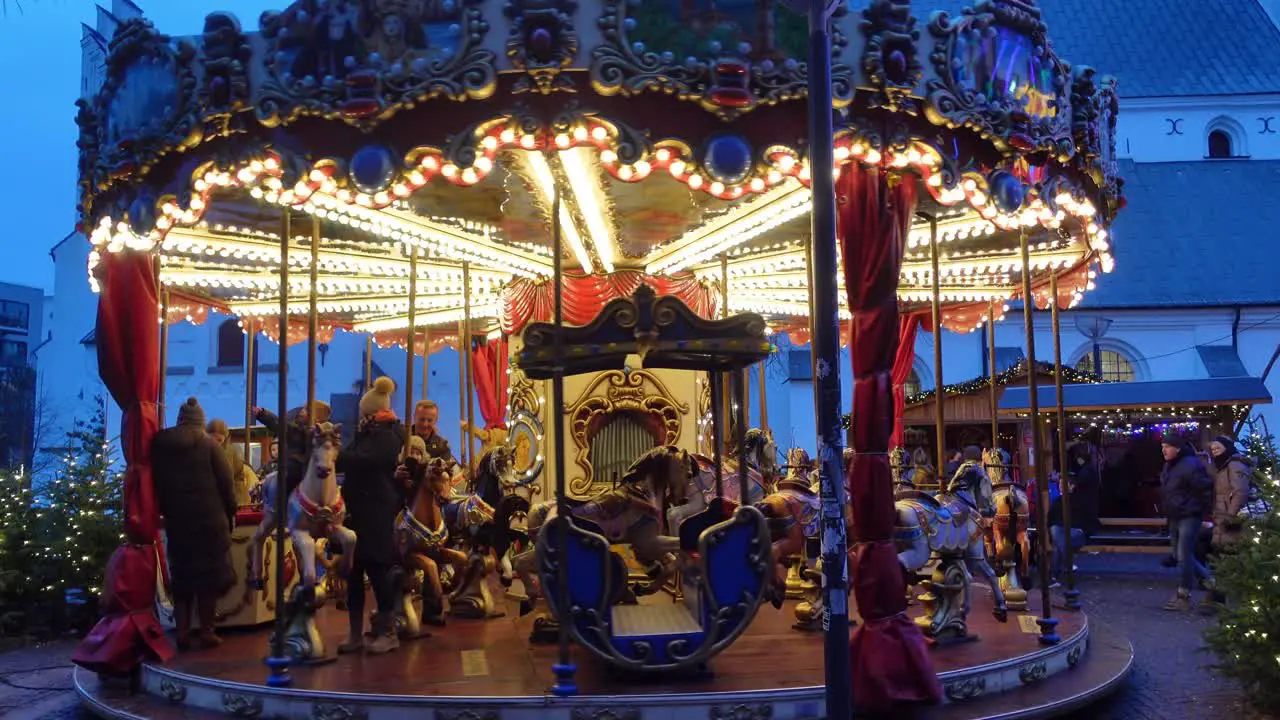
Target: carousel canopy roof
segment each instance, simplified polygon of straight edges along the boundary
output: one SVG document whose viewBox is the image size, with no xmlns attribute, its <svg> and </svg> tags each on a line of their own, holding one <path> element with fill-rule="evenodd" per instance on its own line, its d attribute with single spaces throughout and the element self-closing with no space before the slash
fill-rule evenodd
<svg viewBox="0 0 1280 720">
<path fill-rule="evenodd" d="M 1117 271 L 1095 291 L 1086 295 L 1083 308 L 1251 305 L 1280 303 L 1280 278 L 1275 271 L 1275 229 L 1280 226 L 1280 162 L 1244 159 L 1143 164 L 1123 163 L 1128 205 L 1115 223 Z"/>
<path fill-rule="evenodd" d="M 1261 379 L 1250 377 L 1181 380 L 1067 385 L 1063 387 L 1064 406 L 1070 411 L 1147 411 L 1166 407 L 1185 408 L 1236 405 L 1243 406 L 1272 403 L 1272 398 Z M 999 401 L 999 410 L 1009 412 L 1029 412 L 1030 391 L 1029 387 L 1007 387 Z M 1039 385 L 1037 395 L 1041 412 L 1053 412 L 1056 406 L 1055 389 L 1052 385 Z"/>
<path fill-rule="evenodd" d="M 1113 264 L 1107 228 L 1122 202 L 1114 157 L 1116 85 L 1102 74 L 1059 58 L 1034 0 L 977 0 L 971 12 L 931 15 L 916 3 L 887 1 L 838 10 L 833 38 L 833 103 L 838 112 L 834 168 L 811 168 L 805 147 L 807 75 L 805 19 L 781 3 L 747 0 L 711 4 L 614 0 L 515 0 L 504 5 L 470 0 L 433 4 L 404 0 L 357 3 L 299 0 L 246 29 L 228 13 L 211 13 L 200 37 L 169 39 L 141 19 L 122 22 L 111 41 L 105 84 L 94 100 L 80 103 L 81 203 L 95 267 L 104 252 L 149 251 L 160 255 L 162 283 L 182 301 L 169 318 L 197 317 L 203 306 L 276 325 L 282 294 L 300 325 L 314 286 L 322 332 L 344 329 L 373 333 L 381 342 L 405 343 L 409 326 L 451 329 L 465 316 L 518 333 L 511 297 L 551 276 L 551 228 L 560 227 L 568 265 L 585 275 L 630 272 L 655 281 L 683 277 L 726 292 L 730 312 L 757 312 L 777 326 L 802 325 L 807 314 L 809 177 L 853 164 L 921 184 L 919 209 L 938 219 L 938 276 L 947 328 L 970 331 L 1021 290 L 1021 274 L 1030 271 L 1038 304 L 1048 303 L 1048 274 L 1061 276 L 1059 301 L 1075 304 Z M 934 279 L 929 222 L 920 218 L 908 236 L 898 295 L 909 309 L 927 304 Z M 1025 269 L 1016 247 L 1021 234 L 1029 237 L 1031 259 Z M 282 254 L 290 269 L 287 287 L 280 281 Z M 418 295 L 410 313 L 410 275 Z"/>
<path fill-rule="evenodd" d="M 1054 0 L 1042 3 L 1041 11 L 1050 29 L 1055 50 L 1066 57 L 1080 59 L 1117 76 L 1121 98 L 1150 97 L 1236 95 L 1280 92 L 1280 33 L 1258 0 L 1198 0 L 1194 1 L 1140 0 Z M 962 0 L 932 0 L 934 8 L 957 13 L 972 2 Z"/>
</svg>

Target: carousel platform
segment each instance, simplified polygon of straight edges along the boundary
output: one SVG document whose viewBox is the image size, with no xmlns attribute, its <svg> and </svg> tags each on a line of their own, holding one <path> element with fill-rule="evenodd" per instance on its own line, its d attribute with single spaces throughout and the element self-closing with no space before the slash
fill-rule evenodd
<svg viewBox="0 0 1280 720">
<path fill-rule="evenodd" d="M 795 631 L 790 603 L 780 611 L 764 608 L 745 634 L 713 661 L 710 674 L 696 677 L 653 679 L 617 676 L 584 652 L 577 653 L 579 696 L 562 700 L 549 694 L 556 647 L 528 644 L 531 619 L 453 620 L 428 638 L 402 644 L 400 650 L 383 656 L 344 656 L 329 664 L 292 668 L 293 684 L 285 690 L 265 687 L 267 630 L 225 632 L 222 648 L 185 653 L 166 666 L 146 665 L 134 689 L 106 685 L 91 673 L 77 669 L 76 687 L 87 709 L 106 718 L 292 718 L 316 720 L 381 720 L 430 717 L 440 720 L 811 720 L 825 717 L 822 682 L 822 635 Z M 1056 717 L 1092 703 L 1114 690 L 1126 678 L 1133 657 L 1130 643 L 1111 629 L 1094 626 L 1082 612 L 1060 612 L 1062 643 L 1048 648 L 1038 644 L 1033 605 L 1028 613 L 1014 613 L 1004 625 L 976 609 L 970 626 L 978 641 L 932 650 L 947 695 L 942 705 L 918 710 L 913 717 L 931 720 Z M 321 610 L 321 629 L 335 645 L 345 631 L 346 615 L 328 606 Z M 990 608 L 990 596 L 975 586 L 975 608 Z"/>
</svg>

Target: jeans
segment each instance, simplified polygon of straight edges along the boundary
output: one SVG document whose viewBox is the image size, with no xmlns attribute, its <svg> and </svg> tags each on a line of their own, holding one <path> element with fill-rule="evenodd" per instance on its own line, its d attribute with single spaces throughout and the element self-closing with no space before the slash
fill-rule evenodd
<svg viewBox="0 0 1280 720">
<path fill-rule="evenodd" d="M 1202 522 L 1199 517 L 1192 516 L 1169 520 L 1170 537 L 1180 569 L 1180 583 L 1179 588 L 1188 592 L 1197 586 L 1198 580 L 1210 577 L 1209 571 L 1195 556 Z"/>
<path fill-rule="evenodd" d="M 1065 562 L 1066 542 L 1064 527 L 1057 525 L 1051 525 L 1049 531 L 1052 550 L 1051 571 L 1052 577 L 1056 578 L 1060 577 Z M 1071 528 L 1070 540 L 1073 551 L 1078 551 L 1085 545 L 1086 536 L 1082 528 Z"/>
</svg>

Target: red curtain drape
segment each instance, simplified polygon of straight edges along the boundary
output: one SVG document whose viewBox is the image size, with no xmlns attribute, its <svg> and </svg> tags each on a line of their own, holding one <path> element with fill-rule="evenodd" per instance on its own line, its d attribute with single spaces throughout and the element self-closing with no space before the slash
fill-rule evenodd
<svg viewBox="0 0 1280 720">
<path fill-rule="evenodd" d="M 608 301 L 623 297 L 630 297 L 642 283 L 650 286 L 660 295 L 675 295 L 702 318 L 718 318 L 718 291 L 704 286 L 691 272 L 669 277 L 649 275 L 635 270 L 618 270 L 612 273 L 586 275 L 579 272 L 566 272 L 563 279 L 563 308 L 565 324 L 581 327 L 591 322 Z M 502 331 L 508 335 L 518 334 L 530 321 L 550 322 L 554 309 L 554 286 L 548 281 L 517 279 L 503 290 Z"/>
<path fill-rule="evenodd" d="M 508 387 L 507 369 L 508 365 L 508 341 L 504 338 L 481 343 L 472 351 L 472 373 L 479 402 L 479 406 L 486 428 L 506 428 L 506 403 Z"/>
<path fill-rule="evenodd" d="M 849 307 L 854 316 L 852 336 L 858 338 L 851 349 L 854 382 L 852 422 L 853 446 L 857 451 L 846 479 L 851 505 L 853 542 L 852 583 L 859 614 L 864 622 L 851 635 L 851 689 L 855 707 L 864 712 L 884 712 L 903 702 L 938 702 L 942 691 L 921 631 L 906 614 L 906 582 L 893 540 L 895 517 L 892 482 L 887 458 L 890 436 L 894 426 L 893 376 L 900 331 L 896 292 L 907 233 L 916 204 L 917 186 L 911 176 L 894 183 L 884 173 L 855 164 L 844 165 L 837 181 L 837 227 Z"/>
<path fill-rule="evenodd" d="M 118 548 L 107 566 L 101 608 L 105 615 L 72 655 L 72 661 L 90 670 L 107 674 L 125 674 L 147 658 L 170 659 L 174 653 L 154 614 L 159 516 L 153 485 L 149 446 L 159 427 L 157 400 L 159 384 L 159 308 L 153 259 L 144 253 L 107 253 L 99 267 L 102 274 L 96 328 L 99 374 L 108 390 L 123 412 L 121 447 L 126 466 L 123 494 L 125 544 Z"/>
<path fill-rule="evenodd" d="M 900 316 L 898 334 L 898 344 L 892 367 L 893 417 L 892 431 L 888 448 L 904 447 L 904 433 L 903 416 L 905 408 L 905 385 L 913 368 L 915 356 L 914 347 L 917 331 L 921 325 L 920 316 L 916 314 Z"/>
</svg>

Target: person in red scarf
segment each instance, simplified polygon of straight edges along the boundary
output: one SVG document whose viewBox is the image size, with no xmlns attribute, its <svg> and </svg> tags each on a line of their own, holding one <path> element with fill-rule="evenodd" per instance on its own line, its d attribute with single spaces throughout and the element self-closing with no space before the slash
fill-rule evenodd
<svg viewBox="0 0 1280 720">
<path fill-rule="evenodd" d="M 345 524 L 357 533 L 356 549 L 347 583 L 347 600 L 350 632 L 348 638 L 338 647 L 340 654 L 364 650 L 376 654 L 395 650 L 399 644 L 394 625 L 395 589 L 392 574 L 396 555 L 394 531 L 396 517 L 401 507 L 401 492 L 395 474 L 406 438 L 404 427 L 390 407 L 394 381 L 381 376 L 361 399 L 359 405 L 361 417 L 354 439 L 339 454 L 337 468 L 343 475 L 342 494 L 349 513 Z M 373 590 L 377 608 L 372 625 L 372 639 L 366 646 L 364 638 L 365 579 L 366 575 Z"/>
</svg>

